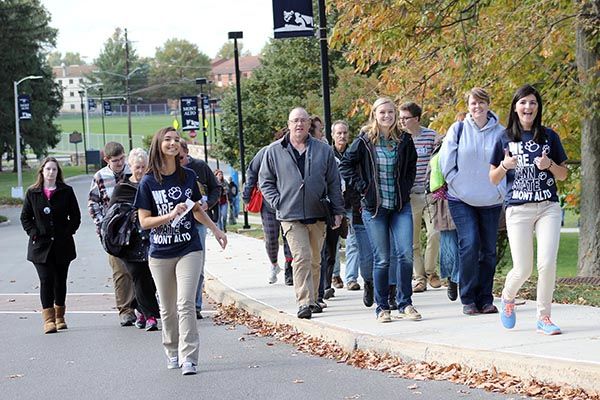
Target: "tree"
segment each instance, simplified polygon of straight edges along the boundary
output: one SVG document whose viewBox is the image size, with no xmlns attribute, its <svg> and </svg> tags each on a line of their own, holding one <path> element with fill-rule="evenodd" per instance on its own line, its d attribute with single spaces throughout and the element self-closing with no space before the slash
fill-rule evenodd
<svg viewBox="0 0 600 400">
<path fill-rule="evenodd" d="M 597 31 L 600 24 L 600 1 L 575 1 L 579 9 L 579 16 L 577 28 L 577 63 L 579 71 L 579 77 L 583 95 L 583 114 L 581 134 L 581 219 L 580 227 L 578 276 L 600 276 L 600 127 L 600 36 Z"/>
<path fill-rule="evenodd" d="M 222 45 L 220 49 L 216 54 L 216 58 L 229 59 L 234 58 L 234 45 L 233 41 L 229 40 Z M 248 56 L 252 54 L 248 51 L 243 51 L 243 45 L 242 41 L 238 41 L 238 51 L 241 56 Z"/>
<path fill-rule="evenodd" d="M 47 59 L 48 64 L 52 67 L 60 66 L 63 62 L 62 53 L 58 51 L 53 51 L 48 54 Z"/>
<path fill-rule="evenodd" d="M 199 88 L 195 83 L 195 78 L 207 76 L 210 71 L 210 58 L 205 54 L 199 51 L 198 46 L 186 40 L 172 38 L 166 41 L 163 46 L 156 49 L 155 57 L 151 65 L 149 76 L 150 91 L 144 91 L 151 97 L 169 98 L 176 99 L 184 95 L 194 95 L 199 93 Z M 157 88 L 152 90 L 153 86 Z"/>
<path fill-rule="evenodd" d="M 63 63 L 68 66 L 71 65 L 84 65 L 87 63 L 83 59 L 79 52 L 66 52 L 64 57 L 62 60 Z"/>
<path fill-rule="evenodd" d="M 3 55 L 2 68 L 0 68 L 0 113 L 3 117 L 0 121 L 0 149 L 9 154 L 15 151 L 15 132 L 13 82 L 30 75 L 38 75 L 44 78 L 39 80 L 28 80 L 19 85 L 19 93 L 31 95 L 32 121 L 24 121 L 20 124 L 23 144 L 22 151 L 24 155 L 26 146 L 30 146 L 38 157 L 46 154 L 48 147 L 56 146 L 60 137 L 59 129 L 52 123 L 62 104 L 60 87 L 53 82 L 52 71 L 46 60 L 46 49 L 55 45 L 57 30 L 49 26 L 50 16 L 38 0 L 8 0 L 0 2 L 0 51 Z"/>
<path fill-rule="evenodd" d="M 114 33 L 105 43 L 103 49 L 98 57 L 94 62 L 99 71 L 88 78 L 94 83 L 101 82 L 103 85 L 103 90 L 106 96 L 124 96 L 126 91 L 126 45 L 124 31 L 120 28 L 116 28 Z M 130 42 L 129 49 L 129 68 L 130 76 L 129 85 L 132 92 L 146 86 L 148 70 L 147 66 L 143 64 L 137 54 Z"/>
</svg>

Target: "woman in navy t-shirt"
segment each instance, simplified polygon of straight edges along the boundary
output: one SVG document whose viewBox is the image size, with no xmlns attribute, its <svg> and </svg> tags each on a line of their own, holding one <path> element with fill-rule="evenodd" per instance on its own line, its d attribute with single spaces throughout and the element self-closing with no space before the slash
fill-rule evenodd
<svg viewBox="0 0 600 400">
<path fill-rule="evenodd" d="M 168 358 L 168 369 L 181 368 L 184 375 L 196 374 L 199 339 L 196 323 L 195 304 L 196 291 L 202 267 L 202 248 L 195 225 L 196 220 L 210 228 L 221 247 L 225 248 L 227 242 L 226 235 L 221 232 L 201 208 L 198 202 L 202 198 L 197 184 L 195 173 L 179 164 L 180 137 L 174 128 L 169 127 L 159 130 L 153 137 L 150 150 L 148 172 L 142 179 L 139 185 L 134 205 L 138 210 L 139 221 L 142 229 L 151 229 L 150 235 L 149 266 L 159 294 L 163 344 Z"/>
<path fill-rule="evenodd" d="M 507 187 L 506 204 L 506 222 L 513 263 L 513 268 L 507 275 L 501 301 L 501 320 L 505 328 L 510 329 L 516 324 L 515 304 L 514 300 L 518 291 L 531 274 L 533 265 L 533 236 L 535 230 L 537 241 L 537 266 L 538 272 L 537 295 L 537 331 L 549 335 L 561 334 L 560 329 L 550 319 L 552 298 L 555 285 L 557 256 L 560 237 L 561 219 L 561 210 L 558 200 L 556 181 L 567 179 L 568 171 L 565 162 L 567 158 L 559 137 L 556 132 L 542 125 L 542 99 L 537 90 L 531 85 L 525 85 L 518 89 L 512 100 L 507 129 L 496 144 L 490 162 L 490 180 L 496 185 L 506 178 Z"/>
</svg>

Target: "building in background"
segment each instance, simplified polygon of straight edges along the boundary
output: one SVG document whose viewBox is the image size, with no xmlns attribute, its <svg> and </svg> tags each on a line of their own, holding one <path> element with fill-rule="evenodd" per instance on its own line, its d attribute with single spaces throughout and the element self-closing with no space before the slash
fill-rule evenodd
<svg viewBox="0 0 600 400">
<path fill-rule="evenodd" d="M 226 87 L 235 84 L 235 64 L 234 59 L 225 60 L 223 59 L 216 59 L 211 62 L 212 67 L 210 81 L 211 79 L 216 87 Z M 260 66 L 260 61 L 259 56 L 243 56 L 239 58 L 240 73 L 242 77 L 246 78 L 250 76 L 254 70 Z"/>
<path fill-rule="evenodd" d="M 59 112 L 64 113 L 69 113 L 80 112 L 80 97 L 78 93 L 85 85 L 90 83 L 89 79 L 86 77 L 98 68 L 93 65 L 72 65 L 68 66 L 64 65 L 53 67 L 53 75 L 54 81 L 62 87 L 63 101 L 63 105 Z"/>
</svg>

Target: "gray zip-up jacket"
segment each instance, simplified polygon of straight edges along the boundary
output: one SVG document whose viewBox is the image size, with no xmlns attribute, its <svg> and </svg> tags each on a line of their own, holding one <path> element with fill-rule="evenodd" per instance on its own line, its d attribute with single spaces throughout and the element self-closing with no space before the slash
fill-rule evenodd
<svg viewBox="0 0 600 400">
<path fill-rule="evenodd" d="M 304 174 L 304 180 L 300 173 L 288 134 L 281 139 L 269 145 L 264 155 L 259 174 L 259 186 L 264 198 L 276 211 L 276 218 L 281 221 L 295 221 L 311 219 L 321 219 L 325 217 L 326 211 L 320 200 L 326 194 L 329 198 L 335 215 L 344 215 L 344 207 L 339 174 L 333 151 L 329 145 L 311 137 L 307 137 Z"/>
<path fill-rule="evenodd" d="M 503 133 L 505 128 L 499 123 L 497 115 L 490 111 L 488 123 L 480 130 L 469 113 L 466 117 L 463 126 L 463 130 L 458 141 L 457 137 L 459 122 L 455 123 L 450 127 L 440 150 L 440 164 L 443 174 L 448 185 L 448 192 L 449 196 L 457 198 L 463 202 L 475 207 L 493 206 L 501 204 L 506 193 L 505 180 L 497 186 L 490 183 L 489 174 L 491 154 L 498 139 Z"/>
</svg>

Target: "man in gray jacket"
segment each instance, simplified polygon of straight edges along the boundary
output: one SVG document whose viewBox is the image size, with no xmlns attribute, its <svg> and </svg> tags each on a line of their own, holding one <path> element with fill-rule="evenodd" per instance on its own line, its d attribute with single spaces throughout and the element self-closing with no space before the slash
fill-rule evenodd
<svg viewBox="0 0 600 400">
<path fill-rule="evenodd" d="M 319 313 L 323 311 L 317 303 L 317 295 L 320 279 L 320 254 L 325 236 L 328 209 L 323 200 L 328 197 L 333 213 L 332 229 L 337 229 L 340 225 L 344 211 L 339 174 L 333 152 L 329 145 L 314 139 L 309 135 L 310 119 L 306 110 L 302 108 L 294 108 L 289 115 L 288 125 L 290 133 L 268 147 L 263 158 L 259 174 L 259 186 L 265 199 L 275 210 L 292 253 L 293 279 L 297 303 L 299 307 L 298 317 L 309 319 L 313 313 Z"/>
</svg>

